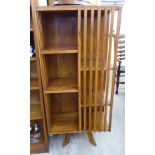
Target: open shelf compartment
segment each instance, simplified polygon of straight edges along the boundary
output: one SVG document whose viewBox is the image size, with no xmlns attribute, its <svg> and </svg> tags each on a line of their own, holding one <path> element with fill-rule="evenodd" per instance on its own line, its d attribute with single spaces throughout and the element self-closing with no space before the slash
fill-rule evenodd
<svg viewBox="0 0 155 155">
<path fill-rule="evenodd" d="M 34 125 L 35 122 L 37 122 L 41 128 L 41 136 L 39 140 L 39 142 L 33 143 L 30 142 L 30 151 L 34 153 L 39 153 L 47 151 L 46 150 L 47 144 L 46 146 L 45 140 L 44 131 L 43 124 L 42 120 L 31 120 L 31 125 Z"/>
<path fill-rule="evenodd" d="M 60 133 L 64 133 L 77 132 L 78 130 L 78 97 L 76 93 L 61 93 L 59 94 L 48 94 L 48 112 L 49 110 L 48 116 L 49 116 L 48 120 L 50 124 L 49 127 L 49 133 L 56 134 Z"/>
<path fill-rule="evenodd" d="M 37 72 L 37 65 L 36 61 L 31 61 L 30 64 L 30 90 L 35 90 L 39 89 L 38 75 Z"/>
<path fill-rule="evenodd" d="M 34 90 L 36 91 L 31 91 L 30 94 L 30 120 L 33 120 L 42 119 L 41 104 L 40 99 L 40 95 L 38 90 Z"/>
<path fill-rule="evenodd" d="M 48 94 L 49 93 L 65 93 L 78 92 L 78 88 L 77 83 L 78 85 L 77 78 L 77 54 L 53 54 L 49 55 L 43 55 L 44 65 L 45 69 L 44 70 L 46 77 L 47 77 L 45 83 L 46 88 L 45 88 L 44 92 Z"/>
<path fill-rule="evenodd" d="M 38 15 L 39 18 L 38 19 L 39 31 L 41 44 L 40 45 L 42 54 L 63 53 L 77 53 L 77 11 L 52 11 L 48 12 L 39 12 Z"/>
</svg>

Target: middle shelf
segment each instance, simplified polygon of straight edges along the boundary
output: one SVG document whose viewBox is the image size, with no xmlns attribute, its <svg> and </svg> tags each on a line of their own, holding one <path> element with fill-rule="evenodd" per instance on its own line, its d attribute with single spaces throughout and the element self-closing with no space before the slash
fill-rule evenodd
<svg viewBox="0 0 155 155">
<path fill-rule="evenodd" d="M 47 85 L 48 85 L 45 91 L 45 93 L 67 93 L 67 92 L 69 93 L 74 92 L 78 92 L 77 79 L 71 78 L 50 78 Z"/>
</svg>

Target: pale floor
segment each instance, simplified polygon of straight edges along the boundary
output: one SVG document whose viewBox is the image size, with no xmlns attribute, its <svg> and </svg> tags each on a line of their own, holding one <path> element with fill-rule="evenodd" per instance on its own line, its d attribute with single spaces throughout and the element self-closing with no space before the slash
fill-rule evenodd
<svg viewBox="0 0 155 155">
<path fill-rule="evenodd" d="M 43 153 L 38 155 L 125 155 L 125 95 L 125 91 L 124 86 L 120 86 L 118 95 L 115 95 L 114 101 L 113 112 L 112 131 L 110 132 L 100 132 L 94 133 L 94 137 L 96 141 L 97 145 L 96 147 L 92 146 L 88 141 L 86 134 L 72 134 L 70 142 L 66 147 L 62 147 L 63 137 L 63 135 L 58 135 L 50 136 L 49 147 L 49 153 Z"/>
</svg>

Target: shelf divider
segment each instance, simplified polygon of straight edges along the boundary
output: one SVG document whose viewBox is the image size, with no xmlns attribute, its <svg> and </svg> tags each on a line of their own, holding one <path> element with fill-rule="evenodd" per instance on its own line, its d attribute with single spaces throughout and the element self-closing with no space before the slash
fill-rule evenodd
<svg viewBox="0 0 155 155">
<path fill-rule="evenodd" d="M 78 51 L 76 47 L 54 47 L 52 48 L 47 48 L 42 50 L 41 53 L 42 54 L 65 54 L 78 53 Z"/>
</svg>

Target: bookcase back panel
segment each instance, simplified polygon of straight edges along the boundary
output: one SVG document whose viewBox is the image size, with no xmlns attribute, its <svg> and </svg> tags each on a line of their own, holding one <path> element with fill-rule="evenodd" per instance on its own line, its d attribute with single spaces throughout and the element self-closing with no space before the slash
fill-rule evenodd
<svg viewBox="0 0 155 155">
<path fill-rule="evenodd" d="M 77 78 L 77 54 L 54 54 L 46 56 L 47 71 L 49 79 L 50 78 Z"/>
<path fill-rule="evenodd" d="M 40 98 L 39 91 L 37 90 L 33 90 L 35 91 L 31 91 L 30 94 L 31 98 L 30 99 L 30 103 L 33 104 L 40 104 Z"/>
<path fill-rule="evenodd" d="M 78 111 L 77 98 L 77 94 L 75 93 L 64 93 L 60 94 L 50 94 L 49 97 L 49 104 L 50 114 L 54 114 L 69 113 L 73 113 Z"/>
<path fill-rule="evenodd" d="M 37 78 L 38 77 L 37 72 L 37 63 L 34 61 L 33 60 L 30 64 L 30 78 Z"/>
</svg>

